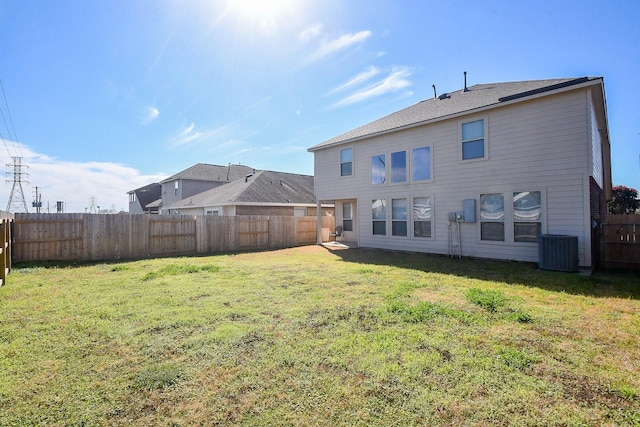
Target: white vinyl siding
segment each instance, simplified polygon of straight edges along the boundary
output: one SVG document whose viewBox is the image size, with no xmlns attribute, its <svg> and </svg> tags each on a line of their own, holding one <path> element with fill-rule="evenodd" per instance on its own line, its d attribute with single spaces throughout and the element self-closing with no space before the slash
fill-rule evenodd
<svg viewBox="0 0 640 427">
<path fill-rule="evenodd" d="M 538 262 L 538 244 L 515 241 L 512 214 L 513 192 L 541 191 L 542 205 L 541 233 L 578 235 L 580 265 L 590 265 L 589 179 L 592 153 L 590 113 L 588 102 L 589 92 L 587 88 L 494 108 L 468 118 L 453 118 L 413 128 L 368 138 L 352 143 L 355 155 L 353 180 L 347 186 L 340 182 L 335 160 L 344 146 L 336 146 L 314 151 L 315 196 L 320 200 L 355 200 L 354 223 L 359 246 L 364 247 L 448 254 L 448 212 L 462 211 L 464 199 L 476 199 L 476 223 L 461 223 L 462 255 L 466 256 Z M 388 204 L 393 198 L 407 198 L 411 206 L 414 197 L 424 197 L 426 190 L 438 208 L 433 210 L 431 239 L 414 237 L 414 230 L 410 230 L 406 239 L 394 238 L 389 231 L 387 237 L 372 234 L 371 200 L 386 200 Z M 412 160 L 408 160 L 410 181 L 395 185 L 371 186 L 371 156 L 406 151 L 412 156 L 412 149 L 429 146 L 431 157 L 431 182 L 413 182 Z M 504 242 L 485 242 L 480 239 L 479 194 L 502 193 L 506 195 L 505 210 L 508 219 Z M 460 137 L 461 123 L 484 118 L 486 126 L 485 139 L 489 143 L 490 156 L 482 161 L 461 161 Z"/>
</svg>

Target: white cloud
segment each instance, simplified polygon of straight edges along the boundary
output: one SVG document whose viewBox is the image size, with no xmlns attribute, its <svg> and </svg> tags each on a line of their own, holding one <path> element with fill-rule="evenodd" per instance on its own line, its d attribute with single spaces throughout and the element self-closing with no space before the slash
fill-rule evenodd
<svg viewBox="0 0 640 427">
<path fill-rule="evenodd" d="M 335 88 L 328 92 L 325 96 L 328 96 L 348 89 L 361 84 L 370 79 L 381 72 L 377 67 L 371 66 L 364 72 L 358 74 L 345 83 Z"/>
<path fill-rule="evenodd" d="M 158 109 L 154 107 L 150 106 L 146 108 L 144 114 L 143 123 L 146 124 L 151 122 L 157 118 L 158 117 L 160 113 Z"/>
<path fill-rule="evenodd" d="M 122 164 L 107 162 L 76 162 L 63 160 L 32 151 L 29 147 L 21 145 L 22 163 L 29 168 L 24 170 L 30 174 L 22 185 L 28 212 L 34 212 L 32 205 L 36 185 L 40 194 L 43 206 L 41 212 L 56 212 L 56 201 L 64 202 L 66 212 L 83 212 L 91 206 L 91 198 L 95 197 L 95 204 L 102 209 L 121 211 L 128 211 L 128 199 L 127 192 L 151 183 L 160 181 L 168 176 L 164 174 L 143 175 L 136 169 Z M 8 184 L 0 187 L 0 209 L 6 209 L 12 185 Z M 4 163 L 13 163 L 8 154 L 3 154 L 0 159 Z M 11 211 L 17 211 L 14 197 Z"/>
<path fill-rule="evenodd" d="M 307 28 L 300 33 L 298 37 L 301 42 L 306 43 L 320 35 L 320 34 L 324 26 L 320 23 L 317 23 Z"/>
<path fill-rule="evenodd" d="M 368 29 L 354 34 L 346 34 L 335 39 L 329 40 L 323 40 L 318 48 L 305 59 L 304 64 L 307 65 L 315 62 L 331 54 L 349 47 L 355 44 L 360 43 L 373 35 Z"/>
<path fill-rule="evenodd" d="M 215 139 L 225 139 L 233 134 L 233 130 L 230 126 L 224 125 L 211 129 L 200 129 L 196 127 L 195 123 L 192 123 L 184 129 L 177 135 L 170 140 L 170 146 L 175 148 L 184 146 L 190 144 L 209 142 Z"/>
<path fill-rule="evenodd" d="M 409 68 L 405 67 L 392 69 L 387 77 L 352 94 L 333 104 L 332 107 L 336 108 L 364 101 L 371 98 L 379 96 L 405 88 L 413 84 L 407 79 L 411 74 Z"/>
</svg>

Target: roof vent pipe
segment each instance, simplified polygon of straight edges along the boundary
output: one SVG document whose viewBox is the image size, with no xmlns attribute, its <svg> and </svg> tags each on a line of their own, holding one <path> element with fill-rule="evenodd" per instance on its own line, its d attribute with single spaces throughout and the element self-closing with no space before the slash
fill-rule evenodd
<svg viewBox="0 0 640 427">
<path fill-rule="evenodd" d="M 468 91 L 467 84 L 467 73 L 468 72 L 464 71 L 464 87 L 463 92 L 467 92 Z"/>
<path fill-rule="evenodd" d="M 434 99 L 438 98 L 437 97 L 436 88 L 435 84 L 432 84 L 433 89 L 434 93 Z"/>
</svg>

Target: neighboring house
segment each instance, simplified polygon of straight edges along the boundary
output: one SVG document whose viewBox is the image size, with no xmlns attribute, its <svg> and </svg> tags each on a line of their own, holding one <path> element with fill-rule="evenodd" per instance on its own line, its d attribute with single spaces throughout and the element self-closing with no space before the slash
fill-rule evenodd
<svg viewBox="0 0 640 427">
<path fill-rule="evenodd" d="M 162 208 L 163 213 L 172 213 L 200 215 L 223 215 L 227 216 L 244 215 L 304 216 L 315 216 L 317 207 L 314 195 L 314 180 L 313 176 L 271 171 L 258 171 L 224 185 L 186 198 Z M 333 213 L 332 205 L 322 207 L 324 214 L 328 212 Z"/>
<path fill-rule="evenodd" d="M 610 141 L 603 78 L 580 78 L 481 84 L 423 101 L 312 147 L 307 150 L 314 154 L 315 194 L 318 205 L 324 200 L 336 201 L 336 223 L 344 228 L 343 239 L 363 247 L 534 262 L 539 261 L 538 234 L 553 234 L 578 236 L 579 266 L 594 267 L 598 246 L 597 227 L 611 193 Z"/>
<path fill-rule="evenodd" d="M 140 214 L 145 213 L 154 214 L 158 214 L 158 207 L 161 196 L 161 185 L 158 183 L 154 183 L 128 192 L 129 198 L 129 207 L 128 212 L 132 214 Z"/>
</svg>

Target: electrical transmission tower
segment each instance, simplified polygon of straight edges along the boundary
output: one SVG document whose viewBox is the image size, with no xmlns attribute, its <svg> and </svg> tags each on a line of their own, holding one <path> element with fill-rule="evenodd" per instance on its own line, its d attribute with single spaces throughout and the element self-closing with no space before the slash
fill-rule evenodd
<svg viewBox="0 0 640 427">
<path fill-rule="evenodd" d="M 17 204 L 16 212 L 21 212 L 20 208 L 23 208 L 25 213 L 28 213 L 27 204 L 22 186 L 23 180 L 23 176 L 28 176 L 28 174 L 22 170 L 29 167 L 22 163 L 22 157 L 12 157 L 13 161 L 13 164 L 7 164 L 7 168 L 11 169 L 7 172 L 7 176 L 12 176 L 12 179 L 7 179 L 7 183 L 11 182 L 13 183 L 6 211 L 11 212 L 12 203 Z"/>
</svg>

